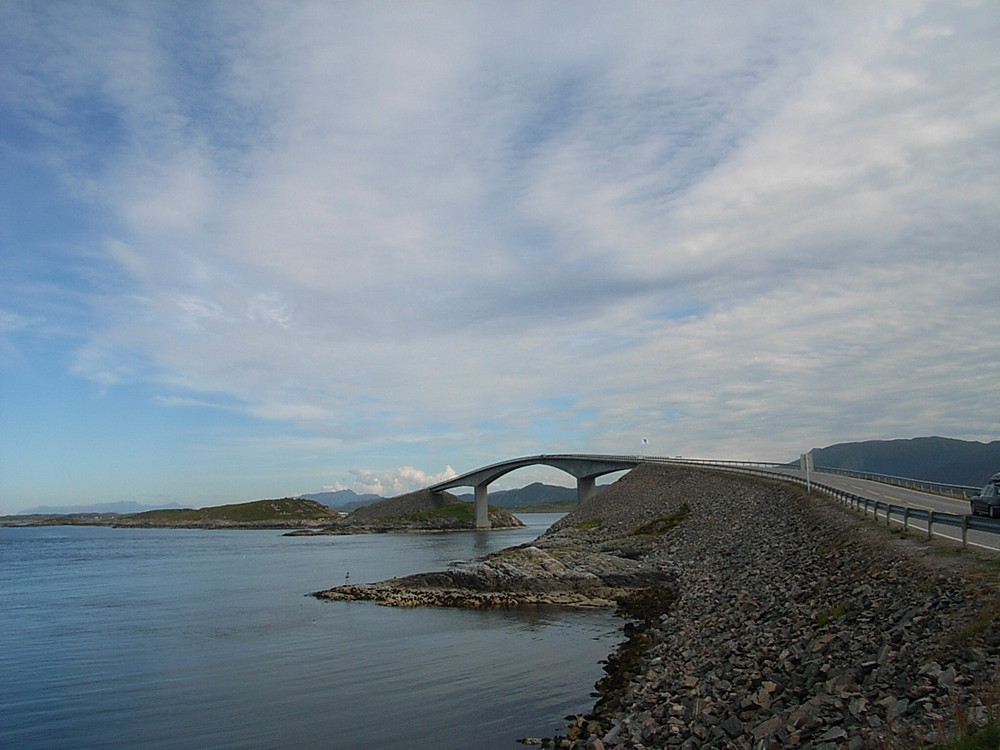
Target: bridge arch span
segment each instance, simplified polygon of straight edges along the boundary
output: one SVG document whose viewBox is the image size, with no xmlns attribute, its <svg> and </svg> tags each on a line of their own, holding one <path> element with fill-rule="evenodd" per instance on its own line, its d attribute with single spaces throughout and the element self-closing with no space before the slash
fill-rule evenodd
<svg viewBox="0 0 1000 750">
<path fill-rule="evenodd" d="M 534 456 L 516 458 L 483 467 L 433 485 L 428 488 L 435 493 L 458 487 L 473 486 L 475 493 L 476 528 L 489 528 L 488 505 L 488 485 L 497 479 L 515 470 L 535 465 L 546 465 L 568 473 L 577 479 L 578 502 L 583 502 L 591 497 L 596 490 L 596 478 L 603 475 L 634 468 L 644 459 L 633 456 L 585 455 L 575 454 L 543 454 Z"/>
</svg>

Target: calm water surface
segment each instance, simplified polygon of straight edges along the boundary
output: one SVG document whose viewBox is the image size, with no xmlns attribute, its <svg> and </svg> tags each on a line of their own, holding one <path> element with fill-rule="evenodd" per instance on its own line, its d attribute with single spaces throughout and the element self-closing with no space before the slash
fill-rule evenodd
<svg viewBox="0 0 1000 750">
<path fill-rule="evenodd" d="M 395 609 L 362 602 L 322 602 L 304 594 L 351 580 L 355 584 L 439 568 L 534 538 L 559 515 L 524 514 L 527 530 L 409 535 L 286 537 L 277 531 L 142 530 L 89 527 L 0 528 L 0 748 L 497 748 L 516 750 L 516 738 L 557 734 L 565 728 L 564 715 L 588 710 L 593 683 L 602 675 L 600 663 L 617 645 L 621 623 L 606 612 L 479 612 L 451 609 Z"/>
</svg>

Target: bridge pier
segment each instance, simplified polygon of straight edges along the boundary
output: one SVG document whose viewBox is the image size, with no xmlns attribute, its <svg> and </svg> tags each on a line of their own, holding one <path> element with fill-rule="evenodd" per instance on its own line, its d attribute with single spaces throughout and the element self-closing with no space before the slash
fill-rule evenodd
<svg viewBox="0 0 1000 750">
<path fill-rule="evenodd" d="M 574 454 L 544 454 L 513 459 L 484 467 L 433 485 L 428 488 L 431 492 L 441 492 L 456 487 L 475 487 L 474 508 L 476 529 L 491 529 L 488 507 L 488 484 L 511 471 L 533 465 L 545 465 L 564 471 L 577 479 L 578 502 L 585 502 L 596 493 L 596 478 L 605 474 L 632 469 L 641 464 L 645 459 L 632 456 L 617 456 Z"/>
<path fill-rule="evenodd" d="M 477 529 L 490 529 L 491 525 L 488 512 L 488 487 L 487 483 L 484 483 L 475 485 L 475 520 Z"/>
<path fill-rule="evenodd" d="M 491 524 L 488 511 L 488 483 L 474 485 L 475 495 L 475 524 L 477 529 L 491 529 Z M 590 499 L 596 492 L 596 476 L 577 477 L 577 487 L 578 505 Z"/>
</svg>

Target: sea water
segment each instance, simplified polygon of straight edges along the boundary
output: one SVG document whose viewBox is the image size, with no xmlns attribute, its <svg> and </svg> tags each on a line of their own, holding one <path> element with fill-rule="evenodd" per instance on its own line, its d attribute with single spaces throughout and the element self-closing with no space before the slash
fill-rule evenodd
<svg viewBox="0 0 1000 750">
<path fill-rule="evenodd" d="M 476 611 L 436 608 L 396 609 L 365 602 L 327 602 L 308 596 L 309 592 L 342 584 L 375 581 L 472 561 L 493 550 L 529 541 L 560 516 L 553 514 L 523 514 L 529 529 L 428 534 L 286 537 L 279 531 L 120 529 L 101 527 L 0 528 L 0 747 L 5 748 L 493 748 L 516 750 L 518 737 L 555 735 L 565 729 L 564 715 L 588 711 L 594 682 L 602 675 L 601 663 L 619 641 L 621 624 L 608 611 Z"/>
</svg>

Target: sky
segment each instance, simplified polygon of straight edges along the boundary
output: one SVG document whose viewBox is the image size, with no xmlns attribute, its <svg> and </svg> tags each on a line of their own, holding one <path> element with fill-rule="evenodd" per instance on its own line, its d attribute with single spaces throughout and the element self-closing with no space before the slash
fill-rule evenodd
<svg viewBox="0 0 1000 750">
<path fill-rule="evenodd" d="M 392 495 L 517 455 L 574 452 L 784 461 L 837 442 L 936 435 L 982 441 L 1000 439 L 1000 4 L 993 2 L 475 2 L 212 2 L 1 0 L 0 34 L 0 514 L 37 506 L 126 501 L 200 506 L 336 489 Z M 526 469 L 508 476 L 508 487 L 535 481 L 572 484 L 569 476 Z"/>
</svg>

